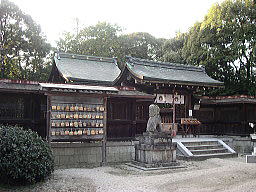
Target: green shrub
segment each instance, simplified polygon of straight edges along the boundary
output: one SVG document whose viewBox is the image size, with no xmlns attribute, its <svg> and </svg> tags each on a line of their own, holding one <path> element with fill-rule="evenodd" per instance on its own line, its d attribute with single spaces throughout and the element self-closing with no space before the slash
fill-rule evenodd
<svg viewBox="0 0 256 192">
<path fill-rule="evenodd" d="M 43 141 L 41 137 L 36 133 L 30 130 L 25 130 L 20 127 L 14 126 L 6 126 L 0 125 L 0 183 L 15 184 L 19 185 L 22 184 L 28 184 L 33 183 L 44 180 L 48 176 L 53 172 L 54 168 L 54 162 L 52 153 L 51 149 L 47 143 Z"/>
</svg>

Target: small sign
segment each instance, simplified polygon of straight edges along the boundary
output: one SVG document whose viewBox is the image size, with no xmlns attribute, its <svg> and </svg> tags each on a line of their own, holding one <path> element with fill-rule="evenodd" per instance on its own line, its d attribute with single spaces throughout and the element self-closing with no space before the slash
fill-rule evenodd
<svg viewBox="0 0 256 192">
<path fill-rule="evenodd" d="M 192 110 L 189 110 L 189 117 L 190 117 L 194 116 L 192 114 Z"/>
<path fill-rule="evenodd" d="M 171 103 L 178 104 L 184 104 L 184 95 L 174 95 L 174 98 L 172 94 L 157 94 L 156 97 L 155 103 L 168 103 L 173 104 Z"/>
<path fill-rule="evenodd" d="M 184 95 L 174 95 L 174 103 L 177 104 L 184 104 Z"/>
<path fill-rule="evenodd" d="M 194 110 L 199 110 L 200 109 L 200 105 L 194 105 Z"/>
<path fill-rule="evenodd" d="M 156 103 L 166 103 L 166 97 L 165 99 L 166 94 L 157 94 L 157 96 L 155 102 Z"/>
</svg>

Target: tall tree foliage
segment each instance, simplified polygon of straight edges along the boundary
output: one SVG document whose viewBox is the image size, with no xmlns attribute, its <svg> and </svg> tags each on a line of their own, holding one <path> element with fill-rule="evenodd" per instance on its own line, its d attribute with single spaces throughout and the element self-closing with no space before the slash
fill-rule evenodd
<svg viewBox="0 0 256 192">
<path fill-rule="evenodd" d="M 216 4 L 212 6 L 202 23 L 196 23 L 190 30 L 188 34 L 188 38 L 185 43 L 183 50 L 183 54 L 189 64 L 190 63 L 197 65 L 204 65 L 208 74 L 219 80 L 224 81 L 226 88 L 224 92 L 219 94 L 244 94 L 255 95 L 256 93 L 255 71 L 256 57 L 256 6 L 253 0 L 227 0 L 220 4 Z"/>
<path fill-rule="evenodd" d="M 176 63 L 180 63 L 184 64 L 186 63 L 186 59 L 184 57 L 182 53 L 182 51 L 185 41 L 187 37 L 187 34 L 185 33 L 177 33 L 175 37 L 165 41 L 163 45 L 163 55 L 161 59 L 162 60 L 168 62 Z"/>
<path fill-rule="evenodd" d="M 50 51 L 50 46 L 42 35 L 40 27 L 34 22 L 32 18 L 21 11 L 16 5 L 12 3 L 7 0 L 2 0 L 0 6 L 0 57 L 1 61 L 0 78 L 9 78 L 22 79 L 43 81 L 47 79 L 49 68 L 49 66 L 45 59 L 47 55 Z"/>
<path fill-rule="evenodd" d="M 164 43 L 165 39 L 158 39 L 151 35 L 151 34 L 144 32 L 135 32 L 137 33 L 125 34 L 120 36 L 119 38 L 120 50 L 120 54 L 119 54 L 123 59 L 125 55 L 129 55 L 135 57 L 146 59 L 156 60 L 161 58 L 163 53 L 162 47 Z"/>
<path fill-rule="evenodd" d="M 113 57 L 117 56 L 116 53 L 118 48 L 118 33 L 121 32 L 121 28 L 119 26 L 110 24 L 105 22 L 100 22 L 93 26 L 86 27 L 78 32 L 77 34 L 69 32 L 64 33 L 63 37 L 61 37 L 57 43 L 57 47 L 59 51 L 69 52 L 74 53 L 90 55 L 98 56 Z"/>
<path fill-rule="evenodd" d="M 147 33 L 143 33 L 121 34 L 122 30 L 118 25 L 114 25 L 104 22 L 100 22 L 95 25 L 86 27 L 78 32 L 77 34 L 69 32 L 64 33 L 63 37 L 58 40 L 57 45 L 57 49 L 60 51 L 97 56 L 113 57 L 117 57 L 120 62 L 119 63 L 123 64 L 124 59 L 126 55 L 147 59 L 157 59 L 161 57 L 162 51 L 163 39 L 158 39 Z"/>
</svg>

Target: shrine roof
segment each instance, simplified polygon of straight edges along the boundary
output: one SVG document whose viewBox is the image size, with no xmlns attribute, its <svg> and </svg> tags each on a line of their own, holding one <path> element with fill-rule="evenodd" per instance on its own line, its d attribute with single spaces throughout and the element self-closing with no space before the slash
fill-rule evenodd
<svg viewBox="0 0 256 192">
<path fill-rule="evenodd" d="M 129 87 L 117 86 L 119 87 L 114 87 L 118 89 L 118 93 L 117 96 L 127 97 L 136 98 L 144 98 L 155 99 L 156 96 L 152 94 L 147 94 L 149 93 L 142 92 L 133 87 Z"/>
<path fill-rule="evenodd" d="M 244 103 L 256 104 L 256 98 L 255 96 L 241 95 L 236 95 L 232 96 L 223 96 L 209 97 L 205 96 L 201 97 L 200 98 L 202 104 L 234 104 L 242 104 L 240 103 L 246 104 Z"/>
<path fill-rule="evenodd" d="M 47 90 L 52 91 L 67 92 L 71 92 L 88 93 L 103 93 L 114 94 L 118 93 L 118 89 L 114 88 L 116 87 L 100 86 L 83 85 L 69 84 L 62 84 L 44 83 L 39 83 L 40 87 L 41 85 L 41 90 L 45 91 Z"/>
<path fill-rule="evenodd" d="M 190 65 L 178 64 L 174 63 L 160 62 L 142 59 L 131 57 L 127 57 L 126 67 L 133 76 L 138 80 L 147 81 L 145 82 L 162 83 L 176 84 L 185 85 L 194 85 L 203 86 L 216 87 L 223 86 L 223 82 L 218 81 L 213 79 L 207 75 L 204 68 Z"/>
<path fill-rule="evenodd" d="M 61 75 L 66 81 L 71 83 L 73 82 L 81 84 L 94 84 L 107 85 L 111 85 L 116 78 L 117 78 L 121 71 L 118 67 L 117 62 L 115 58 L 111 58 L 91 56 L 73 54 L 65 53 L 58 53 L 54 58 L 54 62 L 58 70 Z"/>
<path fill-rule="evenodd" d="M 23 80 L 16 80 L 4 79 L 0 79 L 0 92 L 6 92 L 4 91 L 11 92 L 38 92 L 39 90 L 39 82 Z"/>
</svg>

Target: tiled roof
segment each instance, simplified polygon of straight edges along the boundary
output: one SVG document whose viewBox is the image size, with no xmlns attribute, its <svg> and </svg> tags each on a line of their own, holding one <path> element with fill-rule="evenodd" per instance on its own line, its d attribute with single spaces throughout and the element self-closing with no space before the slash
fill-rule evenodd
<svg viewBox="0 0 256 192">
<path fill-rule="evenodd" d="M 254 96 L 241 95 L 238 95 L 234 96 L 226 96 L 210 97 L 200 97 L 201 101 L 200 103 L 205 104 L 228 104 L 243 103 L 247 103 L 256 104 L 256 97 Z"/>
<path fill-rule="evenodd" d="M 147 98 L 154 99 L 155 97 L 155 95 L 150 94 L 136 90 L 135 87 L 121 87 L 123 86 L 119 87 L 121 86 L 115 88 L 119 89 L 118 90 L 118 96 L 130 97 L 134 98 L 132 97 L 141 98 L 139 97 L 143 98 Z"/>
<path fill-rule="evenodd" d="M 38 92 L 40 90 L 39 83 L 39 82 L 30 81 L 20 80 L 13 80 L 1 79 L 0 82 L 0 92 L 4 91 L 8 91 L 27 92 Z"/>
<path fill-rule="evenodd" d="M 129 71 L 137 78 L 141 80 L 152 82 L 166 82 L 172 84 L 190 85 L 209 86 L 223 86 L 223 83 L 219 81 L 213 79 L 207 75 L 203 67 L 199 67 L 188 65 L 176 64 L 172 63 L 160 62 L 153 61 L 130 57 L 127 57 L 126 65 Z"/>
<path fill-rule="evenodd" d="M 120 73 L 121 72 L 117 65 L 116 59 L 112 58 L 108 58 L 91 56 L 71 54 L 63 53 L 59 53 L 54 58 L 55 63 L 57 68 L 63 77 L 67 80 L 71 82 L 75 82 L 83 84 L 92 84 L 111 85 Z"/>
<path fill-rule="evenodd" d="M 114 88 L 116 87 L 98 86 L 78 85 L 74 84 L 62 84 L 44 83 L 39 83 L 40 87 L 41 85 L 41 90 L 45 91 L 49 90 L 52 91 L 69 92 L 89 93 L 99 93 L 116 94 L 118 93 L 118 89 Z"/>
</svg>

